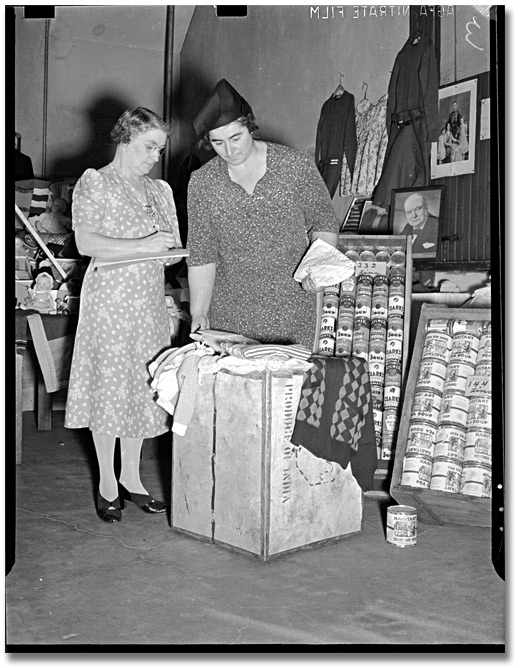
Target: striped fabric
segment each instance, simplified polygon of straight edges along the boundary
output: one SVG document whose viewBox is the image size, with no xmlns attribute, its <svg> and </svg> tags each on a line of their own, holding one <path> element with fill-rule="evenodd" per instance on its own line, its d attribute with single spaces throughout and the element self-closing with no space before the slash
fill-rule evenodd
<svg viewBox="0 0 520 668">
<path fill-rule="evenodd" d="M 46 212 L 50 196 L 50 190 L 51 182 L 39 179 L 35 179 L 29 213 L 29 217 L 38 216 Z"/>
<path fill-rule="evenodd" d="M 296 344 L 283 345 L 277 344 L 246 344 L 221 342 L 222 349 L 230 355 L 245 359 L 280 358 L 287 360 L 292 358 L 304 361 L 307 361 L 312 354 L 312 351 L 300 345 Z"/>
</svg>

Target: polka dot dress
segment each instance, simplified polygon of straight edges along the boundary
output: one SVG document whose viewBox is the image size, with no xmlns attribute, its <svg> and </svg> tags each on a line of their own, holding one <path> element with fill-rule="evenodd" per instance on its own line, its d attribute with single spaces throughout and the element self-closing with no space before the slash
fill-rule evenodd
<svg viewBox="0 0 520 668">
<path fill-rule="evenodd" d="M 305 292 L 292 276 L 309 245 L 309 233 L 315 231 L 338 232 L 339 223 L 335 215 L 327 189 L 310 155 L 302 151 L 267 142 L 267 173 L 258 181 L 252 195 L 230 179 L 226 162 L 217 156 L 191 175 L 188 193 L 188 235 L 189 265 L 217 264 L 217 270 L 210 314 L 210 328 L 241 334 L 265 343 L 298 344 L 313 349 L 316 324 L 316 295 Z"/>
<path fill-rule="evenodd" d="M 156 403 L 150 386 L 149 363 L 171 343 L 164 291 L 164 268 L 153 262 L 142 262 L 115 268 L 93 268 L 91 263 L 84 277 L 80 301 L 80 311 L 68 389 L 65 424 L 69 428 L 89 428 L 93 431 L 117 437 L 151 438 L 168 430 L 169 415 Z M 100 170 L 87 169 L 75 187 L 73 202 L 73 226 L 87 225 L 105 235 L 120 238 L 136 238 L 153 233 L 152 222 L 127 183 L 125 189 L 116 170 L 110 165 Z M 158 211 L 160 228 L 172 230 L 178 236 L 177 245 L 181 245 L 171 188 L 165 182 L 144 177 L 151 200 Z"/>
</svg>

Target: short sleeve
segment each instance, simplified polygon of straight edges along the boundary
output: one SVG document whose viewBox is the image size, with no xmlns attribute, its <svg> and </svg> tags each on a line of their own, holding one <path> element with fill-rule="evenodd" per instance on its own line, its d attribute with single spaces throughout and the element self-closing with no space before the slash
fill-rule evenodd
<svg viewBox="0 0 520 668">
<path fill-rule="evenodd" d="M 105 186 L 104 181 L 100 173 L 96 169 L 89 168 L 82 175 L 76 185 L 73 192 L 72 209 L 72 225 L 74 230 L 80 226 L 88 226 L 99 230 L 102 226 L 105 213 Z"/>
<path fill-rule="evenodd" d="M 323 179 L 315 165 L 311 156 L 304 151 L 301 151 L 301 156 L 300 177 L 298 183 L 299 197 L 303 211 L 306 223 L 307 231 L 339 233 L 339 221 L 334 210 L 328 190 Z"/>
<path fill-rule="evenodd" d="M 187 246 L 189 253 L 187 263 L 190 267 L 216 263 L 218 259 L 218 246 L 215 237 L 215 227 L 211 212 L 211 195 L 204 171 L 199 170 L 192 174 L 189 182 L 187 203 L 188 211 L 188 233 Z"/>
</svg>

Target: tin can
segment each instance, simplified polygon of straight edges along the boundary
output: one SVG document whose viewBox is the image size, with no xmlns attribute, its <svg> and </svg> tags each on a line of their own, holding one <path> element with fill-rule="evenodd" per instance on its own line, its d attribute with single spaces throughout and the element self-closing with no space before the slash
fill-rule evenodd
<svg viewBox="0 0 520 668">
<path fill-rule="evenodd" d="M 433 458 L 411 453 L 413 454 L 405 454 L 403 461 L 403 466 L 401 478 L 401 485 L 429 489 L 433 464 Z"/>
<path fill-rule="evenodd" d="M 320 336 L 318 344 L 318 354 L 326 356 L 333 356 L 335 348 L 335 340 L 333 336 Z"/>
<path fill-rule="evenodd" d="M 371 311 L 371 317 L 374 319 L 379 319 L 386 320 L 388 317 L 388 297 L 379 296 L 374 294 L 372 298 Z"/>
<path fill-rule="evenodd" d="M 373 283 L 373 293 L 379 296 L 388 296 L 389 290 L 389 277 L 386 275 L 380 274 L 374 276 Z"/>
<path fill-rule="evenodd" d="M 387 339 L 389 340 L 396 339 L 402 341 L 404 340 L 404 319 L 402 315 L 394 315 L 389 314 L 387 330 Z"/>
<path fill-rule="evenodd" d="M 354 275 L 347 278 L 340 283 L 340 301 L 344 297 L 352 298 L 354 301 L 355 297 L 356 283 L 356 279 Z"/>
<path fill-rule="evenodd" d="M 370 363 L 370 350 L 368 356 L 369 371 L 369 375 L 371 383 L 374 383 L 383 388 L 384 378 L 384 364 L 376 363 Z"/>
<path fill-rule="evenodd" d="M 464 461 L 472 461 L 482 465 L 490 466 L 492 462 L 492 444 L 491 431 L 480 429 L 468 429 L 466 433 L 466 442 L 464 452 Z"/>
<path fill-rule="evenodd" d="M 361 296 L 372 297 L 373 277 L 368 274 L 358 274 L 356 281 L 356 300 Z"/>
<path fill-rule="evenodd" d="M 480 463 L 467 461 L 462 465 L 461 486 L 461 493 L 467 495 L 483 498 L 490 498 L 492 493 L 492 471 L 491 467 Z"/>
<path fill-rule="evenodd" d="M 336 318 L 329 316 L 322 316 L 320 323 L 320 337 L 325 336 L 333 336 L 335 331 L 336 325 Z"/>
<path fill-rule="evenodd" d="M 385 349 L 384 344 L 377 339 L 374 340 L 370 335 L 369 342 L 369 369 L 371 364 L 376 364 L 383 365 L 383 380 L 384 378 L 384 366 L 386 358 L 385 353 Z"/>
<path fill-rule="evenodd" d="M 400 388 L 402 380 L 402 364 L 387 364 L 385 370 L 385 387 L 396 387 Z"/>
<path fill-rule="evenodd" d="M 372 300 L 370 296 L 362 295 L 356 295 L 355 314 L 355 318 L 363 318 L 370 319 L 371 315 L 371 308 Z"/>
<path fill-rule="evenodd" d="M 451 320 L 446 319 L 442 319 L 432 318 L 427 321 L 427 325 L 426 327 L 427 331 L 436 331 L 443 332 L 448 334 L 452 334 L 451 327 Z"/>
<path fill-rule="evenodd" d="M 482 331 L 482 326 L 483 322 L 478 320 L 457 320 L 455 318 L 452 322 L 452 335 L 460 332 L 464 332 L 472 334 L 480 338 Z"/>
<path fill-rule="evenodd" d="M 422 359 L 433 358 L 447 364 L 449 361 L 452 344 L 452 339 L 451 335 L 442 332 L 432 331 L 426 333 L 423 349 Z"/>
<path fill-rule="evenodd" d="M 380 381 L 379 377 L 370 376 L 371 388 L 371 393 L 372 403 L 373 407 L 381 408 L 382 409 L 384 405 L 384 386 Z"/>
<path fill-rule="evenodd" d="M 426 422 L 414 422 L 410 421 L 409 426 L 405 454 L 413 454 L 433 458 L 435 443 L 436 431 L 436 427 Z"/>
<path fill-rule="evenodd" d="M 370 324 L 370 341 L 376 343 L 376 341 L 379 345 L 384 346 L 386 341 L 387 335 L 387 321 L 384 319 L 376 318 L 372 318 Z"/>
<path fill-rule="evenodd" d="M 462 427 L 458 427 L 454 425 L 441 425 L 437 430 L 435 441 L 434 454 L 434 462 L 437 457 L 444 457 L 462 464 L 464 459 L 464 455 L 466 432 Z"/>
<path fill-rule="evenodd" d="M 466 390 L 468 376 L 475 374 L 475 368 L 473 365 L 463 362 L 452 362 L 451 360 L 446 369 L 446 377 L 444 387 L 444 392 L 455 392 L 464 394 Z"/>
<path fill-rule="evenodd" d="M 359 261 L 359 254 L 357 251 L 353 250 L 348 250 L 345 252 L 345 256 L 352 261 L 355 262 Z"/>
<path fill-rule="evenodd" d="M 445 425 L 449 424 L 465 428 L 468 420 L 469 400 L 466 396 L 457 393 L 449 392 L 447 393 L 443 393 L 442 398 L 439 415 L 439 424 Z"/>
<path fill-rule="evenodd" d="M 433 424 L 437 424 L 441 405 L 441 395 L 432 391 L 419 390 L 414 393 L 413 402 L 410 415 L 410 419 L 428 422 Z"/>
<path fill-rule="evenodd" d="M 381 250 L 375 254 L 375 258 L 376 262 L 380 262 L 389 263 L 391 257 L 390 255 L 387 251 Z"/>
<path fill-rule="evenodd" d="M 459 332 L 453 335 L 451 352 L 449 362 L 463 362 L 472 365 L 474 369 L 476 363 L 479 344 L 479 338 L 473 334 L 464 332 Z"/>
<path fill-rule="evenodd" d="M 404 252 L 400 251 L 395 251 L 391 254 L 390 261 L 391 265 L 396 266 L 400 266 L 404 267 L 404 266 L 406 262 L 406 255 Z"/>
<path fill-rule="evenodd" d="M 360 254 L 358 259 L 362 262 L 375 262 L 375 253 L 369 250 L 363 250 Z"/>
<path fill-rule="evenodd" d="M 483 320 L 482 323 L 482 330 L 481 334 L 491 334 L 492 328 L 492 322 L 488 320 Z"/>
<path fill-rule="evenodd" d="M 461 481 L 462 463 L 447 457 L 434 457 L 432 468 L 432 473 L 430 483 L 430 489 L 444 492 L 455 493 L 460 493 Z"/>
<path fill-rule="evenodd" d="M 388 409 L 398 411 L 400 404 L 401 390 L 400 386 L 394 385 L 385 385 L 383 392 L 383 402 L 385 409 Z"/>
<path fill-rule="evenodd" d="M 338 313 L 339 301 L 339 294 L 340 292 L 339 285 L 334 286 L 329 286 L 324 289 L 322 307 L 322 316 L 331 316 L 337 318 Z"/>
<path fill-rule="evenodd" d="M 492 430 L 492 401 L 491 396 L 474 396 L 469 399 L 467 426 L 468 429 L 481 429 Z"/>
<path fill-rule="evenodd" d="M 492 346 L 491 333 L 485 333 L 480 337 L 479 344 L 477 353 L 476 364 L 485 363 L 491 364 L 492 360 Z"/>
<path fill-rule="evenodd" d="M 403 349 L 403 342 L 398 339 L 389 339 L 386 343 L 386 355 L 387 363 L 401 363 L 402 359 Z"/>
<path fill-rule="evenodd" d="M 423 359 L 420 364 L 416 384 L 416 389 L 421 390 L 431 390 L 437 392 L 442 393 L 444 387 L 447 365 L 440 361 L 435 359 Z"/>
<path fill-rule="evenodd" d="M 398 411 L 394 410 L 386 409 L 383 416 L 383 433 L 396 433 L 398 428 Z"/>
<path fill-rule="evenodd" d="M 483 376 L 491 379 L 492 375 L 492 364 L 489 362 L 477 362 L 475 369 L 475 375 L 479 376 Z"/>
<path fill-rule="evenodd" d="M 367 346 L 370 338 L 370 320 L 366 318 L 362 317 L 354 317 L 354 341 L 361 341 L 366 342 Z"/>
<path fill-rule="evenodd" d="M 387 513 L 387 529 L 386 536 L 387 542 L 396 547 L 404 548 L 405 547 L 415 546 L 417 542 L 417 511 L 414 507 L 402 505 L 397 505 L 388 508 Z"/>
<path fill-rule="evenodd" d="M 380 439 L 382 434 L 383 428 L 383 411 L 378 408 L 374 408 L 373 411 L 374 423 L 374 427 L 376 434 L 379 434 Z"/>
</svg>

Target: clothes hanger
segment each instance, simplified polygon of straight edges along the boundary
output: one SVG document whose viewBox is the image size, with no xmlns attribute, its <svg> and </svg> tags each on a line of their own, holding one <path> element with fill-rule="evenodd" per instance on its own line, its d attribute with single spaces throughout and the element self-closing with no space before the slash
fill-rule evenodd
<svg viewBox="0 0 520 668">
<path fill-rule="evenodd" d="M 362 90 L 364 89 L 364 95 L 363 100 L 366 100 L 367 98 L 368 85 L 365 81 L 364 83 L 363 81 Z"/>
<path fill-rule="evenodd" d="M 341 72 L 339 73 L 340 77 L 340 82 L 333 94 L 333 97 L 338 98 L 342 96 L 345 91 L 344 86 L 343 88 L 341 81 L 343 77 L 344 79 L 344 76 Z"/>
</svg>

